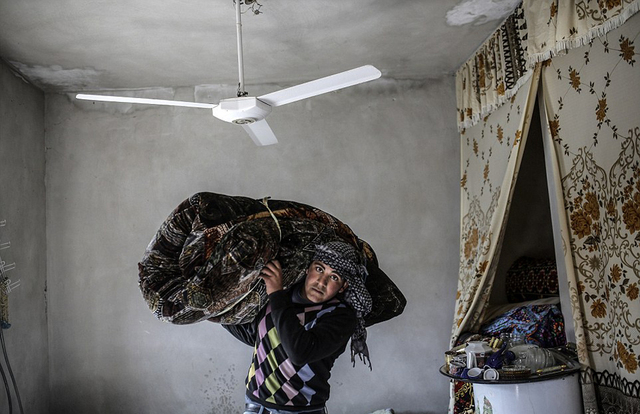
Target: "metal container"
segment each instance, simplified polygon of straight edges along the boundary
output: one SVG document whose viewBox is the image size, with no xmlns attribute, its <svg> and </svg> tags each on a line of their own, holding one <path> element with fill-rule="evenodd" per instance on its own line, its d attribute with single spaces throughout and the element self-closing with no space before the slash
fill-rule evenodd
<svg viewBox="0 0 640 414">
<path fill-rule="evenodd" d="M 579 383 L 579 373 L 575 373 L 542 381 L 537 381 L 514 383 L 473 383 L 474 400 L 477 413 L 508 414 L 549 414 L 553 413 L 572 414 L 583 414 L 581 391 Z"/>
</svg>

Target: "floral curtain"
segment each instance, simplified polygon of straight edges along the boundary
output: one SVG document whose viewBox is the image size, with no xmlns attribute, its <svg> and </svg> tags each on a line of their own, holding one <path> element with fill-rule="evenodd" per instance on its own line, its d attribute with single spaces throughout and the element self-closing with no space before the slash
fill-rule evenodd
<svg viewBox="0 0 640 414">
<path fill-rule="evenodd" d="M 640 403 L 640 275 L 640 68 L 638 42 L 640 38 L 640 15 L 636 15 L 621 27 L 590 41 L 586 45 L 544 62 L 541 76 L 550 137 L 555 151 L 557 172 L 563 193 L 564 207 L 558 214 L 565 222 L 566 263 L 570 264 L 569 283 L 580 362 L 587 367 L 582 376 L 585 413 L 640 413 Z"/>
<path fill-rule="evenodd" d="M 462 160 L 461 183 L 461 231 L 460 257 L 455 319 L 452 330 L 451 346 L 455 345 L 460 333 L 477 331 L 490 296 L 499 256 L 511 199 L 532 115 L 539 78 L 539 71 L 535 70 L 518 92 L 505 104 L 486 117 L 479 123 L 461 132 L 461 154 Z M 450 411 L 456 414 L 466 412 L 471 404 L 470 384 L 454 383 L 451 389 L 452 396 Z"/>
<path fill-rule="evenodd" d="M 461 132 L 462 177 L 461 182 L 461 237 L 459 275 L 456 303 L 456 313 L 452 333 L 452 346 L 461 332 L 477 329 L 491 290 L 503 233 L 505 221 L 533 110 L 538 82 L 538 75 L 536 70 L 521 89 L 505 104 L 474 126 Z"/>
<path fill-rule="evenodd" d="M 586 45 L 592 40 L 620 26 L 635 13 L 640 9 L 640 0 L 524 0 L 524 13 L 527 24 L 527 38 L 528 54 L 527 58 L 529 65 L 563 53 L 570 49 Z"/>
<path fill-rule="evenodd" d="M 456 83 L 458 126 L 460 131 L 475 124 L 509 100 L 530 77 L 535 64 L 564 53 L 568 50 L 588 44 L 592 40 L 620 26 L 640 9 L 640 0 L 523 0 L 498 28 L 472 55 L 456 72 Z"/>
<path fill-rule="evenodd" d="M 460 334 L 478 328 L 492 287 L 506 219 L 540 76 L 543 90 L 550 148 L 555 152 L 553 169 L 560 194 L 559 215 L 579 358 L 586 368 L 581 376 L 585 413 L 640 413 L 640 227 L 640 71 L 636 43 L 640 37 L 640 0 L 525 0 L 515 11 L 457 72 L 456 81 L 458 124 L 461 135 L 461 231 L 459 276 L 451 344 L 455 344 Z"/>
</svg>

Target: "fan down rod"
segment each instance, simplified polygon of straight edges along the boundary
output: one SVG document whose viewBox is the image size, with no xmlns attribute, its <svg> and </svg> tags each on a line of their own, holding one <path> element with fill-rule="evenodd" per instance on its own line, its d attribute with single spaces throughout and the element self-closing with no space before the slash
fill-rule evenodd
<svg viewBox="0 0 640 414">
<path fill-rule="evenodd" d="M 238 67 L 239 81 L 238 96 L 245 96 L 246 94 L 244 87 L 244 76 L 243 61 L 242 38 L 241 8 L 240 5 L 243 0 L 235 0 L 236 16 L 237 41 L 238 57 Z"/>
</svg>

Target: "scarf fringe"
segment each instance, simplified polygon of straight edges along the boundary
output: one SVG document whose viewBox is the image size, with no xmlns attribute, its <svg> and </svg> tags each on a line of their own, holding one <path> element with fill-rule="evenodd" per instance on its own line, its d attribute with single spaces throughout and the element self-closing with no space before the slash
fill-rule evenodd
<svg viewBox="0 0 640 414">
<path fill-rule="evenodd" d="M 354 368 L 356 364 L 355 357 L 356 353 L 362 362 L 363 361 L 365 365 L 369 367 L 370 371 L 372 371 L 372 367 L 369 355 L 368 347 L 364 343 L 364 349 L 360 351 L 357 351 L 354 346 L 352 340 L 351 351 L 351 361 L 353 365 Z"/>
</svg>

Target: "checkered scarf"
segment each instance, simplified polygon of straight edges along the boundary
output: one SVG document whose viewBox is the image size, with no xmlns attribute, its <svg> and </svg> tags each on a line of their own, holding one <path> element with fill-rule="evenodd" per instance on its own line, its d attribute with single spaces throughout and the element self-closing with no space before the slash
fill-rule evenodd
<svg viewBox="0 0 640 414">
<path fill-rule="evenodd" d="M 370 294 L 366 288 L 365 283 L 368 273 L 355 248 L 349 244 L 338 241 L 333 241 L 325 244 L 316 246 L 313 260 L 323 262 L 332 268 L 344 279 L 350 284 L 344 294 L 344 301 L 350 305 L 356 312 L 357 320 L 357 326 L 351 338 L 351 359 L 355 367 L 355 355 L 357 354 L 363 362 L 371 367 L 368 348 L 366 344 L 367 334 L 363 318 L 372 310 L 372 300 Z"/>
</svg>

